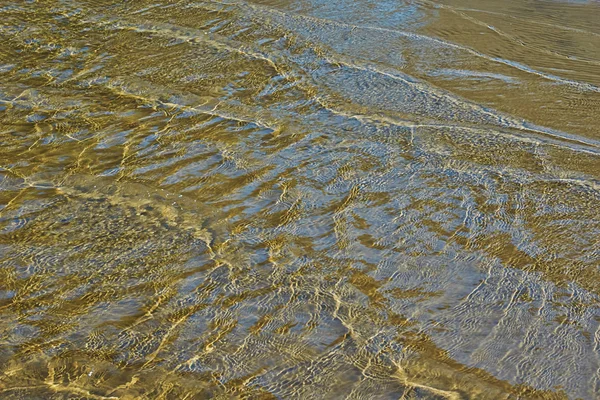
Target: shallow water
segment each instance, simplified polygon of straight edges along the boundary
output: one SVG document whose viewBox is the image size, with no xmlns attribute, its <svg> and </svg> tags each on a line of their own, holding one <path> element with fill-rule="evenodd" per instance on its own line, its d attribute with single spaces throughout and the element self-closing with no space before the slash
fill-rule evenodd
<svg viewBox="0 0 600 400">
<path fill-rule="evenodd" d="M 0 1 L 0 397 L 11 399 L 202 399 L 206 398 L 291 399 L 596 399 L 600 394 L 600 3 L 592 1 L 353 0 L 149 1 L 66 0 Z"/>
</svg>

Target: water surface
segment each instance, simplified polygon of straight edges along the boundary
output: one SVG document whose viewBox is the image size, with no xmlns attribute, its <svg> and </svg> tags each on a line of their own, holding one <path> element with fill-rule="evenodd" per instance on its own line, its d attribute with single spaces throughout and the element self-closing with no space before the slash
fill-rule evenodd
<svg viewBox="0 0 600 400">
<path fill-rule="evenodd" d="M 600 3 L 592 1 L 393 0 L 250 0 L 212 1 L 0 0 L 0 397 L 10 399 L 233 399 L 594 399 L 600 396 Z"/>
</svg>

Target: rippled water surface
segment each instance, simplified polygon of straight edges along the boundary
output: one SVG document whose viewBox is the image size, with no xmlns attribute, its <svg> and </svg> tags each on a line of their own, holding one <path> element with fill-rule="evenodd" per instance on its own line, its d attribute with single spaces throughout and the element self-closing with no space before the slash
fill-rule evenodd
<svg viewBox="0 0 600 400">
<path fill-rule="evenodd" d="M 595 1 L 471 0 L 135 0 L 0 0 L 0 397 L 10 399 L 573 399 L 600 398 L 600 3 Z"/>
</svg>

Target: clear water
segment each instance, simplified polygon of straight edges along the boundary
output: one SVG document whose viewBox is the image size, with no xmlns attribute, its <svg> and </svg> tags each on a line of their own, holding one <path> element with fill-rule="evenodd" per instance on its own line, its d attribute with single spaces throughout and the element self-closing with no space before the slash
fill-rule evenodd
<svg viewBox="0 0 600 400">
<path fill-rule="evenodd" d="M 79 0 L 0 1 L 0 397 L 10 399 L 233 399 L 597 399 L 600 393 L 600 3 L 594 1 L 340 0 L 131 1 Z"/>
</svg>

